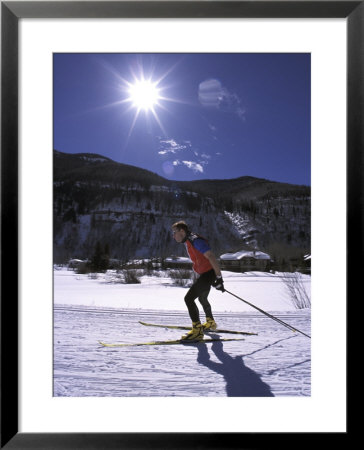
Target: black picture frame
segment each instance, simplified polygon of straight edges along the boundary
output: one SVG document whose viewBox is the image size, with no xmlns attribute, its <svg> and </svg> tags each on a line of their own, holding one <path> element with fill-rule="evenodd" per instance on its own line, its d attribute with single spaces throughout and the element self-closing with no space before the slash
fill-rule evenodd
<svg viewBox="0 0 364 450">
<path fill-rule="evenodd" d="M 18 369 L 18 274 L 16 269 L 18 265 L 18 141 L 18 25 L 20 18 L 223 18 L 345 18 L 347 22 L 347 230 L 347 304 L 360 293 L 358 281 L 363 270 L 363 195 L 364 93 L 364 1 L 158 1 L 73 1 L 69 2 L 55 1 L 1 1 L 1 264 L 1 448 L 12 449 L 165 449 L 192 449 L 260 448 L 271 447 L 276 437 L 281 449 L 296 441 L 301 445 L 311 438 L 310 434 L 252 433 L 30 433 L 18 433 Z M 346 433 L 333 433 L 337 445 L 349 436 L 349 419 Z M 318 432 L 314 437 L 314 443 L 318 444 Z M 327 444 L 327 434 L 322 434 Z M 359 250 L 359 261 L 355 256 Z"/>
</svg>

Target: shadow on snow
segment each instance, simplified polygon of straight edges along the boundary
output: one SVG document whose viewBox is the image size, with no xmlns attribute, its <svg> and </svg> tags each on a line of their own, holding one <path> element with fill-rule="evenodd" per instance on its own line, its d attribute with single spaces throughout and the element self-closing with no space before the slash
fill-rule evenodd
<svg viewBox="0 0 364 450">
<path fill-rule="evenodd" d="M 217 341 L 212 344 L 211 349 L 221 363 L 215 362 L 210 360 L 210 356 L 207 345 L 202 343 L 197 346 L 198 350 L 197 362 L 203 365 L 213 371 L 223 376 L 226 382 L 226 392 L 228 397 L 275 397 L 270 389 L 269 385 L 263 382 L 258 374 L 244 365 L 243 356 L 232 357 L 224 351 L 222 342 Z"/>
</svg>

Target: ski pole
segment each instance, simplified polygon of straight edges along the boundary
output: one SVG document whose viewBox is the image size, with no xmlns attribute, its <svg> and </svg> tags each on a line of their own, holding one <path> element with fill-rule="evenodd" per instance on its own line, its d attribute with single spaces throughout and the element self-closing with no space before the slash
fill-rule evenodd
<svg viewBox="0 0 364 450">
<path fill-rule="evenodd" d="M 298 332 L 307 337 L 311 339 L 311 336 L 310 336 L 299 330 L 286 323 L 280 319 L 270 314 L 256 306 L 249 302 L 236 295 L 229 291 L 225 289 L 225 293 L 226 292 L 240 300 L 264 314 L 270 318 L 276 321 L 289 329 L 294 332 Z"/>
<path fill-rule="evenodd" d="M 280 319 L 270 314 L 254 305 L 247 301 L 228 291 L 227 292 L 235 297 L 251 306 L 261 312 L 279 323 L 280 323 L 289 329 L 293 331 L 298 331 L 290 325 L 284 322 Z"/>
</svg>

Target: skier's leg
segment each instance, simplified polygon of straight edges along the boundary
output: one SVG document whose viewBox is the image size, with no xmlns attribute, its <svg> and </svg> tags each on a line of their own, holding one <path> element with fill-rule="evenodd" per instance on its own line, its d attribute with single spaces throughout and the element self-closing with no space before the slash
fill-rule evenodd
<svg viewBox="0 0 364 450">
<path fill-rule="evenodd" d="M 191 287 L 187 293 L 184 299 L 192 322 L 199 322 L 200 318 L 199 317 L 199 311 L 197 306 L 194 301 L 198 298 L 199 294 L 199 287 L 196 281 Z"/>
<path fill-rule="evenodd" d="M 214 271 L 210 271 L 205 274 L 203 274 L 205 283 L 207 287 L 204 291 L 202 291 L 199 297 L 199 301 L 201 304 L 205 313 L 206 321 L 203 325 L 204 330 L 216 330 L 217 325 L 214 319 L 210 302 L 208 300 L 208 296 L 210 292 L 212 284 L 216 277 Z"/>
<path fill-rule="evenodd" d="M 200 282 L 199 284 L 197 280 L 189 290 L 185 297 L 185 302 L 187 306 L 190 317 L 192 321 L 192 330 L 186 334 L 181 337 L 182 340 L 202 340 L 204 335 L 203 331 L 203 327 L 200 321 L 199 314 L 199 310 L 195 302 L 199 295 L 201 291 Z"/>
<path fill-rule="evenodd" d="M 187 293 L 185 297 L 185 301 L 191 318 L 193 322 L 199 321 L 199 312 L 198 308 L 195 303 L 195 300 L 198 298 L 206 313 L 205 306 L 209 314 L 211 310 L 211 306 L 208 301 L 207 297 L 211 287 L 211 285 L 215 278 L 214 271 L 212 270 L 201 275 L 192 286 Z M 202 302 L 200 299 L 201 296 Z"/>
<path fill-rule="evenodd" d="M 210 288 L 201 293 L 198 298 L 203 308 L 206 318 L 210 318 L 213 319 L 213 317 L 211 305 L 208 300 L 208 296 L 210 291 Z"/>
</svg>

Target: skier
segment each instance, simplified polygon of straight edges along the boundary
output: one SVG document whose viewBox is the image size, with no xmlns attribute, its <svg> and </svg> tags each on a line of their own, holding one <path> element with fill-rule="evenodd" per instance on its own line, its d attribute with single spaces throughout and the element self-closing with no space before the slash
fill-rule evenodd
<svg viewBox="0 0 364 450">
<path fill-rule="evenodd" d="M 212 313 L 211 306 L 207 298 L 212 285 L 218 290 L 224 292 L 224 287 L 223 280 L 218 262 L 207 241 L 202 237 L 190 231 L 187 224 L 183 221 L 179 221 L 172 225 L 173 235 L 176 242 L 185 244 L 188 253 L 193 263 L 193 269 L 198 275 L 198 277 L 185 296 L 185 300 L 192 323 L 192 330 L 181 338 L 184 340 L 202 340 L 204 336 L 204 331 L 216 330 L 217 326 Z M 195 303 L 197 297 L 203 308 L 206 316 L 206 322 L 201 325 L 199 314 L 199 310 Z"/>
</svg>

